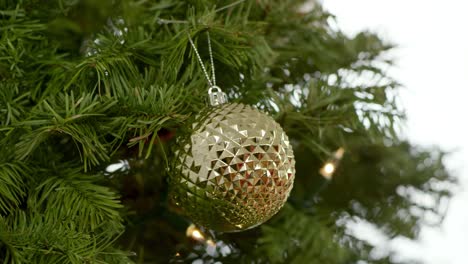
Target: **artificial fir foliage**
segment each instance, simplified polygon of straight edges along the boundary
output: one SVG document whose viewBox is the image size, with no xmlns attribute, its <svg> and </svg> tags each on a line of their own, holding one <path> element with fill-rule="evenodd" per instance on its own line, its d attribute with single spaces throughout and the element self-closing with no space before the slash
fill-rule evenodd
<svg viewBox="0 0 468 264">
<path fill-rule="evenodd" d="M 335 26 L 334 18 L 314 2 L 311 9 L 303 5 L 308 1 L 291 0 L 227 1 L 197 0 L 121 0 L 113 1 L 71 0 L 44 1 L 34 0 L 1 0 L 0 8 L 0 259 L 5 263 L 180 263 L 201 259 L 209 263 L 355 263 L 359 260 L 375 263 L 394 263 L 393 252 L 386 254 L 370 254 L 374 246 L 354 236 L 346 227 L 348 221 L 364 221 L 373 225 L 389 238 L 400 236 L 415 238 L 427 214 L 443 218 L 439 203 L 451 195 L 448 186 L 455 182 L 442 165 L 443 153 L 417 148 L 397 134 L 403 127 L 404 113 L 398 105 L 398 83 L 386 74 L 385 69 L 392 64 L 387 52 L 393 47 L 372 33 L 363 32 L 351 37 L 344 34 Z M 210 31 L 218 83 L 233 101 L 255 106 L 273 116 L 290 137 L 296 159 L 295 186 L 285 207 L 267 223 L 248 231 L 232 234 L 205 232 L 214 246 L 187 238 L 186 229 L 190 224 L 168 200 L 167 182 L 175 136 L 186 125 L 186 121 L 205 107 L 207 85 L 188 40 L 188 33 L 193 38 L 203 58 L 208 61 L 208 51 L 204 44 L 206 31 Z M 331 180 L 327 181 L 318 172 L 340 146 L 347 151 Z M 419 192 L 429 194 L 435 201 L 431 206 L 418 204 L 410 195 Z"/>
</svg>

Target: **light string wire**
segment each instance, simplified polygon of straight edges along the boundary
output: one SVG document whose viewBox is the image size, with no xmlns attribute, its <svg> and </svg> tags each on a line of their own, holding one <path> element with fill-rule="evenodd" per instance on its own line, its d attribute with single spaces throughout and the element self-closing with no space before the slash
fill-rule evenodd
<svg viewBox="0 0 468 264">
<path fill-rule="evenodd" d="M 187 33 L 188 35 L 188 39 L 195 53 L 201 67 L 207 80 L 210 87 L 210 88 L 217 87 L 216 84 L 215 69 L 213 56 L 211 42 L 210 36 L 209 32 L 207 32 L 208 46 L 209 53 L 212 71 L 212 79 L 211 79 L 198 51 L 189 33 Z"/>
</svg>

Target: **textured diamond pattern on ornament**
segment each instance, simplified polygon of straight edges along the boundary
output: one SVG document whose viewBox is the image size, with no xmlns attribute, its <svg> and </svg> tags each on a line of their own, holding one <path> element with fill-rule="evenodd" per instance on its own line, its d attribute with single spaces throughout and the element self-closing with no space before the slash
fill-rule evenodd
<svg viewBox="0 0 468 264">
<path fill-rule="evenodd" d="M 181 172 L 179 178 L 175 177 L 179 182 L 178 186 L 186 186 L 177 192 L 174 198 L 178 204 L 183 204 L 183 208 L 194 208 L 185 212 L 195 220 L 205 226 L 228 231 L 234 231 L 252 227 L 262 223 L 278 212 L 285 202 L 293 185 L 294 175 L 294 158 L 292 148 L 287 136 L 279 125 L 270 117 L 252 107 L 241 104 L 225 104 L 214 108 L 203 118 L 193 125 L 194 132 L 176 155 L 178 160 L 176 170 Z M 206 203 L 203 199 L 215 202 L 207 209 L 212 212 L 212 217 L 206 217 Z"/>
</svg>

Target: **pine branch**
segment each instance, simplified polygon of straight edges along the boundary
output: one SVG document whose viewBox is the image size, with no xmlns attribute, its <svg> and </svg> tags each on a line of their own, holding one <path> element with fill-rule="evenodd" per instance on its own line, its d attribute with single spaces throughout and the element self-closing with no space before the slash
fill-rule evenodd
<svg viewBox="0 0 468 264">
<path fill-rule="evenodd" d="M 6 163 L 0 164 L 0 212 L 7 215 L 18 208 L 23 201 L 26 195 L 24 180 L 25 176 L 29 173 L 26 167 L 23 163 L 15 162 L 11 163 Z"/>
<path fill-rule="evenodd" d="M 114 105 L 117 101 L 109 100 L 104 100 L 100 102 L 95 97 L 90 94 L 85 94 L 76 100 L 73 93 L 69 94 L 61 94 L 57 97 L 44 101 L 33 109 L 29 119 L 15 124 L 16 130 L 22 131 L 26 131 L 21 138 L 22 139 L 16 146 L 16 154 L 19 159 L 23 160 L 32 154 L 39 145 L 55 134 L 61 134 L 69 136 L 76 144 L 80 152 L 85 168 L 89 168 L 92 165 L 97 165 L 101 161 L 109 159 L 106 149 L 106 143 L 98 132 L 101 128 L 94 120 L 105 116 L 106 111 Z"/>
<path fill-rule="evenodd" d="M 308 216 L 294 209 L 290 205 L 286 205 L 283 209 L 280 214 L 267 224 L 263 225 L 261 228 L 263 234 L 258 240 L 259 247 L 258 249 L 257 256 L 265 256 L 269 262 L 274 263 L 339 263 L 344 263 L 349 257 L 349 252 L 335 241 L 335 232 L 332 228 L 333 224 L 324 222 L 326 218 L 321 218 L 317 216 Z"/>
<path fill-rule="evenodd" d="M 87 230 L 104 229 L 112 230 L 119 233 L 122 227 L 121 220 L 118 209 L 122 208 L 117 195 L 106 187 L 97 185 L 96 182 L 98 175 L 84 175 L 79 170 L 63 169 L 63 171 L 52 174 L 46 173 L 42 175 L 43 179 L 34 190 L 29 198 L 29 205 L 36 210 L 47 212 L 49 216 L 54 215 L 58 219 L 64 217 L 75 222 L 75 225 L 78 230 Z"/>
<path fill-rule="evenodd" d="M 0 217 L 0 256 L 5 262 L 14 264 L 27 263 L 47 264 L 52 263 L 71 263 L 75 264 L 84 263 L 111 263 L 103 260 L 110 259 L 116 259 L 120 262 L 130 263 L 126 255 L 111 248 L 111 246 L 114 241 L 113 234 L 102 233 L 100 234 L 86 233 L 76 227 L 76 222 L 69 219 L 64 218 L 60 221 L 45 214 L 29 213 L 28 214 L 22 211 L 16 211 L 8 217 Z"/>
</svg>

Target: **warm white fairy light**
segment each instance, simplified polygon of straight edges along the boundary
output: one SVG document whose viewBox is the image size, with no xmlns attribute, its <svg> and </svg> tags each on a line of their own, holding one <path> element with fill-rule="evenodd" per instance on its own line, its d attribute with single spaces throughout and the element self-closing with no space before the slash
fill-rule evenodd
<svg viewBox="0 0 468 264">
<path fill-rule="evenodd" d="M 201 231 L 193 224 L 192 224 L 187 228 L 186 233 L 187 237 L 190 237 L 195 240 L 200 241 L 205 241 L 205 238 Z"/>
<path fill-rule="evenodd" d="M 335 150 L 334 157 L 335 159 L 340 160 L 341 160 L 345 152 L 344 148 L 340 147 L 336 152 Z"/>
<path fill-rule="evenodd" d="M 204 237 L 201 233 L 200 231 L 196 230 L 194 232 L 193 230 L 192 237 L 198 240 L 203 240 L 204 238 Z"/>
<path fill-rule="evenodd" d="M 326 163 L 324 167 L 324 172 L 328 174 L 333 174 L 334 170 L 335 172 L 335 168 L 334 163 L 333 165 L 330 161 L 329 163 Z"/>
<path fill-rule="evenodd" d="M 327 179 L 331 179 L 334 173 L 339 162 L 342 158 L 344 154 L 344 150 L 343 148 L 339 148 L 333 155 L 331 159 L 325 163 L 323 167 L 320 170 L 320 174 Z"/>
<path fill-rule="evenodd" d="M 335 170 L 335 165 L 331 162 L 327 162 L 320 170 L 320 174 L 327 179 L 331 179 Z"/>
<path fill-rule="evenodd" d="M 208 239 L 206 242 L 208 246 L 215 247 L 216 245 L 216 244 L 212 239 Z"/>
<path fill-rule="evenodd" d="M 209 247 L 212 251 L 214 247 L 215 249 L 216 247 L 216 243 L 212 238 L 197 227 L 196 225 L 192 224 L 187 228 L 186 232 L 186 236 L 196 241 L 204 243 L 207 247 L 207 250 Z"/>
</svg>

